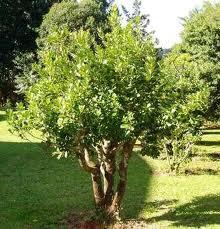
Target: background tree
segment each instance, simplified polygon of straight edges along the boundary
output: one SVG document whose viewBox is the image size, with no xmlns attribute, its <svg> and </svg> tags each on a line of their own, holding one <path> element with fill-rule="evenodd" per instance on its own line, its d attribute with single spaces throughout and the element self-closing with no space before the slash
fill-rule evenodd
<svg viewBox="0 0 220 229">
<path fill-rule="evenodd" d="M 14 61 L 15 57 L 23 53 L 35 51 L 36 47 L 36 43 L 35 42 L 37 35 L 35 28 L 37 28 L 40 24 L 43 16 L 54 1 L 55 0 L 24 0 L 18 1 L 6 0 L 0 2 L 0 92 L 2 103 L 4 103 L 8 98 L 15 99 L 14 88 L 15 90 L 15 85 L 14 80 L 15 76 L 20 70 L 15 67 Z"/>
<path fill-rule="evenodd" d="M 178 49 L 178 53 L 189 53 L 192 57 L 192 62 L 196 62 L 198 64 L 197 67 L 202 79 L 205 79 L 211 90 L 209 102 L 209 108 L 207 113 L 207 117 L 211 117 L 220 118 L 220 63 L 220 22 L 219 18 L 220 12 L 220 3 L 216 4 L 206 3 L 201 10 L 197 10 L 193 11 L 191 15 L 184 20 L 184 30 L 182 34 L 182 42 Z"/>
<path fill-rule="evenodd" d="M 84 0 L 80 1 L 74 0 L 64 0 L 61 2 L 53 5 L 49 12 L 45 17 L 40 27 L 39 32 L 39 38 L 38 40 L 39 46 L 43 46 L 44 40 L 49 34 L 55 30 L 60 29 L 67 28 L 71 31 L 76 31 L 82 28 L 85 30 L 89 30 L 91 34 L 95 36 L 96 39 L 98 39 L 98 33 L 97 29 L 102 27 L 102 29 L 107 26 L 108 8 L 112 1 L 102 0 Z"/>
<path fill-rule="evenodd" d="M 201 127 L 204 121 L 204 116 L 207 107 L 209 94 L 209 88 L 205 81 L 200 79 L 200 73 L 196 62 L 192 62 L 193 57 L 188 54 L 180 54 L 173 51 L 165 57 L 162 64 L 160 84 L 161 88 L 161 120 L 159 136 L 158 135 L 162 153 L 164 151 L 169 165 L 170 171 L 175 171 L 177 174 L 180 165 L 190 158 L 192 154 L 194 144 L 198 139 L 201 133 Z"/>
<path fill-rule="evenodd" d="M 140 20 L 140 24 L 141 30 L 143 37 L 147 37 L 150 33 L 148 30 L 148 26 L 150 22 L 148 14 L 142 14 L 141 9 L 142 1 L 140 0 L 134 0 L 131 12 L 128 11 L 125 6 L 122 5 L 122 8 L 123 14 L 125 17 L 126 21 L 134 20 L 136 19 Z"/>
<path fill-rule="evenodd" d="M 84 0 L 80 1 L 72 0 L 62 0 L 64 1 L 59 1 L 50 8 L 49 12 L 45 15 L 42 23 L 38 29 L 39 36 L 37 40 L 38 46 L 38 50 L 43 49 L 48 35 L 55 30 L 61 30 L 67 28 L 71 31 L 76 31 L 82 28 L 85 30 L 89 30 L 91 34 L 95 37 L 98 43 L 98 33 L 97 31 L 98 27 L 107 28 L 107 17 L 108 13 L 107 10 L 111 2 L 112 1 L 98 0 Z M 27 89 L 29 89 L 30 85 L 36 82 L 38 78 L 37 74 L 32 68 L 32 64 L 37 61 L 37 55 L 33 53 L 27 53 L 20 55 L 14 60 L 16 68 L 20 70 L 19 71 L 15 78 L 15 81 L 17 89 L 16 92 L 20 94 L 24 94 Z"/>
<path fill-rule="evenodd" d="M 114 218 L 119 210 L 126 189 L 128 164 L 137 138 L 145 132 L 149 132 L 154 129 L 154 120 L 158 111 L 157 106 L 158 102 L 156 87 L 159 78 L 157 68 L 157 54 L 153 43 L 150 38 L 144 40 L 139 26 L 135 25 L 136 30 L 134 34 L 134 22 L 129 22 L 127 26 L 122 26 L 115 7 L 110 18 L 111 32 L 106 34 L 100 32 L 101 44 L 97 44 L 88 31 L 69 32 L 65 29 L 61 31 L 51 33 L 48 37 L 44 50 L 40 53 L 41 63 L 36 69 L 40 77 L 38 81 L 27 94 L 28 106 L 26 110 L 20 103 L 17 113 L 11 114 L 11 123 L 16 131 L 22 135 L 36 128 L 41 131 L 45 141 L 49 140 L 56 149 L 58 157 L 71 156 L 77 157 L 82 168 L 91 174 L 95 203 L 97 208 L 102 209 L 108 217 Z M 115 182 L 115 176 L 119 177 L 117 186 Z"/>
</svg>

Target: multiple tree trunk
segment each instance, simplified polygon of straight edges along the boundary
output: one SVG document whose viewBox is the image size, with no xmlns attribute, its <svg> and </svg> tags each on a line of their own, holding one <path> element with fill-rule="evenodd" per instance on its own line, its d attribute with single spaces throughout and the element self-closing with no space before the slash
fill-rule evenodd
<svg viewBox="0 0 220 229">
<path fill-rule="evenodd" d="M 103 212 L 109 220 L 114 220 L 118 215 L 123 197 L 124 197 L 127 181 L 127 175 L 128 163 L 132 153 L 135 141 L 131 141 L 122 143 L 114 143 L 105 140 L 101 145 L 95 147 L 95 151 L 97 155 L 98 159 L 96 163 L 91 159 L 91 155 L 89 151 L 86 147 L 80 146 L 77 154 L 79 161 L 81 167 L 87 172 L 91 173 L 93 190 L 94 198 L 96 207 L 102 210 Z M 115 186 L 114 179 L 117 171 L 119 176 L 119 180 L 117 186 Z M 120 155 L 120 159 L 118 163 L 116 161 L 116 155 Z"/>
</svg>

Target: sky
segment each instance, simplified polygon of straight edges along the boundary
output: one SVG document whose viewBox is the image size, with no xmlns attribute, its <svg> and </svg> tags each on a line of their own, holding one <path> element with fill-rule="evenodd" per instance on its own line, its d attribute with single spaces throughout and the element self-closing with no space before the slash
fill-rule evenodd
<svg viewBox="0 0 220 229">
<path fill-rule="evenodd" d="M 142 13 L 150 15 L 150 30 L 155 31 L 155 35 L 159 40 L 159 46 L 166 48 L 170 48 L 175 44 L 181 42 L 180 35 L 183 28 L 182 26 L 182 22 L 180 18 L 188 16 L 191 11 L 196 8 L 199 9 L 203 6 L 204 0 L 142 0 Z M 132 7 L 133 0 L 116 0 L 117 4 L 123 5 L 128 9 Z M 209 0 L 209 2 L 215 2 L 218 0 Z"/>
</svg>

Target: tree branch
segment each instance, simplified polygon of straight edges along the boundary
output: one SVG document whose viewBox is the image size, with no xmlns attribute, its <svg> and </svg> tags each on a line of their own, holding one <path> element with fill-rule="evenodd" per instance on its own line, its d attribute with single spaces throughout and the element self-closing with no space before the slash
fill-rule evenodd
<svg viewBox="0 0 220 229">
<path fill-rule="evenodd" d="M 77 153 L 78 160 L 81 167 L 86 171 L 95 174 L 93 173 L 97 173 L 99 169 L 99 165 L 94 163 L 90 158 L 87 149 L 81 149 L 79 153 Z"/>
<path fill-rule="evenodd" d="M 86 171 L 90 173 L 91 173 L 93 190 L 94 198 L 96 206 L 100 206 L 99 207 L 103 206 L 104 196 L 104 194 L 102 186 L 102 181 L 101 176 L 100 165 L 93 162 L 90 158 L 88 150 L 85 148 L 81 148 L 80 152 L 77 154 L 80 166 Z"/>
</svg>

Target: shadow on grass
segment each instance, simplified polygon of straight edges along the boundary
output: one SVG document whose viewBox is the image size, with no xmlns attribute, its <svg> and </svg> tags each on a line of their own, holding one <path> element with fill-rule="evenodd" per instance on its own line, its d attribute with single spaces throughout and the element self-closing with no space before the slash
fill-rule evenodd
<svg viewBox="0 0 220 229">
<path fill-rule="evenodd" d="M 201 146 L 220 146 L 220 141 L 199 141 L 199 143 L 198 141 L 196 145 Z"/>
<path fill-rule="evenodd" d="M 190 169 L 185 169 L 185 174 L 190 175 L 215 175 L 220 174 L 220 171 L 214 170 L 216 169 L 206 168 L 190 168 L 192 169 L 188 168 Z"/>
<path fill-rule="evenodd" d="M 50 153 L 45 153 L 42 149 L 40 144 L 36 143 L 26 143 L 0 142 L 0 179 L 1 183 L 0 188 L 0 228 L 55 228 L 58 222 L 64 218 L 73 209 L 80 211 L 91 209 L 93 207 L 90 183 L 90 176 L 81 171 L 76 161 L 52 158 Z"/>
<path fill-rule="evenodd" d="M 207 155 L 211 160 L 216 161 L 216 160 L 220 160 L 220 151 L 218 152 L 216 152 L 207 154 Z"/>
<path fill-rule="evenodd" d="M 193 158 L 197 158 L 198 160 L 198 158 L 203 161 L 206 160 L 212 161 L 216 161 L 220 160 L 220 151 L 215 151 L 217 152 L 206 152 L 206 155 L 205 153 L 201 154 L 195 153 L 191 154 L 192 159 Z"/>
<path fill-rule="evenodd" d="M 93 208 L 93 201 L 90 175 L 80 169 L 77 160 L 71 160 L 51 158 L 51 154 L 45 152 L 39 143 L 27 143 L 5 142 L 0 142 L 0 178 L 1 182 L 0 189 L 0 228 L 43 228 L 56 227 L 73 211 L 79 213 L 89 211 Z M 145 205 L 144 203 L 146 199 L 149 189 L 151 173 L 150 168 L 142 158 L 138 155 L 134 154 L 129 165 L 128 180 L 128 184 L 124 201 L 122 214 L 127 218 L 136 218 Z"/>
<path fill-rule="evenodd" d="M 177 203 L 178 201 L 177 199 L 174 199 L 170 200 L 161 200 L 150 202 L 148 202 L 146 206 L 148 210 L 152 212 L 152 211 L 156 211 L 166 209 L 169 207 L 169 209 L 172 205 Z"/>
<path fill-rule="evenodd" d="M 173 226 L 197 227 L 196 228 L 215 224 L 220 225 L 220 192 L 219 195 L 211 195 L 203 196 L 196 198 L 191 202 L 180 206 L 173 209 L 161 216 L 148 219 L 150 221 L 157 222 L 165 220 L 171 221 Z"/>
<path fill-rule="evenodd" d="M 220 135 L 220 131 L 203 131 L 203 134 L 206 135 Z"/>
<path fill-rule="evenodd" d="M 142 156 L 137 153 L 134 153 L 132 157 L 129 165 L 128 176 L 128 181 L 126 193 L 123 204 L 123 208 L 122 215 L 127 219 L 134 219 L 138 218 L 139 214 L 145 207 L 146 206 L 149 193 L 150 190 L 152 171 L 151 167 L 145 161 Z"/>
<path fill-rule="evenodd" d="M 7 118 L 6 114 L 4 113 L 0 113 L 0 122 L 3 121 L 5 121 Z"/>
</svg>

